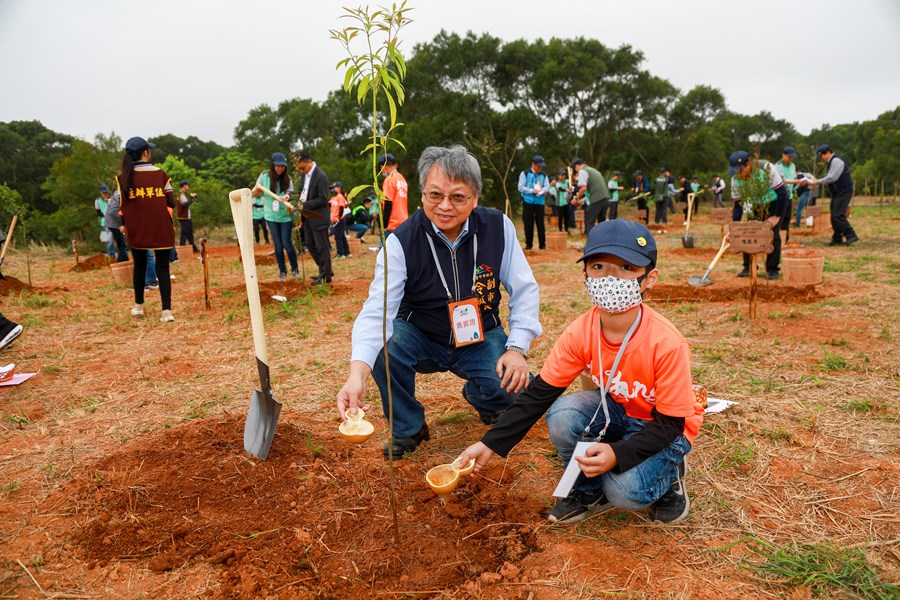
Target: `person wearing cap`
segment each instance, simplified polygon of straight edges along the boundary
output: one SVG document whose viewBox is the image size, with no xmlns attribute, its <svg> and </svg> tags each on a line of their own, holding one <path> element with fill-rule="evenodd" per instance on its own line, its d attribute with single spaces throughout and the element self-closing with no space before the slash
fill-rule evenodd
<svg viewBox="0 0 900 600">
<path fill-rule="evenodd" d="M 797 179 L 798 202 L 795 214 L 795 227 L 800 227 L 802 216 L 807 205 L 815 207 L 818 190 L 809 183 L 816 179 L 812 173 L 798 171 L 796 175 Z"/>
<path fill-rule="evenodd" d="M 398 169 L 398 162 L 395 156 L 389 152 L 380 156 L 377 162 L 381 174 L 385 177 L 382 187 L 382 192 L 384 196 L 383 218 L 385 231 L 385 235 L 388 235 L 409 218 L 408 205 L 408 182 Z"/>
<path fill-rule="evenodd" d="M 179 244 L 182 246 L 189 242 L 192 247 L 193 252 L 199 251 L 194 240 L 194 234 L 190 206 L 197 198 L 197 193 L 191 192 L 189 183 L 186 179 L 179 182 L 179 189 L 178 202 L 176 208 L 176 218 L 179 224 L 180 230 L 180 239 Z"/>
<path fill-rule="evenodd" d="M 576 173 L 576 182 L 577 192 L 572 202 L 577 206 L 585 205 L 585 226 L 584 235 L 588 234 L 595 223 L 606 221 L 606 212 L 609 202 L 609 190 L 603 175 L 596 169 L 587 165 L 583 159 L 577 158 L 571 163 Z"/>
<path fill-rule="evenodd" d="M 417 373 L 451 372 L 464 380 L 463 398 L 474 407 L 483 423 L 491 423 L 530 381 L 527 356 L 532 340 L 541 334 L 539 289 L 517 238 L 515 226 L 502 212 L 477 205 L 482 189 L 481 169 L 473 155 L 461 146 L 425 148 L 417 164 L 423 207 L 393 232 L 376 258 L 375 276 L 369 288 L 368 297 L 354 324 L 349 376 L 337 396 L 337 410 L 342 420 L 350 410 L 370 408 L 363 403 L 370 372 L 380 392 L 383 413 L 388 417 L 390 397 L 393 405 L 393 438 L 384 446 L 384 458 L 401 458 L 430 437 L 422 399 L 415 394 Z M 505 333 L 501 320 L 501 287 L 507 289 L 509 334 Z M 383 326 L 386 330 L 388 360 L 383 345 Z M 390 392 L 386 366 L 390 367 Z M 385 266 L 390 270 L 386 281 Z"/>
<path fill-rule="evenodd" d="M 364 241 L 364 235 L 368 232 L 370 224 L 373 220 L 371 213 L 371 207 L 374 199 L 370 196 L 363 199 L 359 205 L 353 208 L 347 218 L 347 229 L 356 233 L 357 239 Z"/>
<path fill-rule="evenodd" d="M 116 262 L 124 262 L 128 261 L 128 250 L 124 235 L 121 230 L 123 226 L 122 216 L 120 212 L 120 198 L 119 191 L 115 190 L 110 197 L 105 214 L 104 225 L 110 233 L 115 244 L 116 252 Z M 148 253 L 148 261 L 152 255 Z"/>
<path fill-rule="evenodd" d="M 859 239 L 848 219 L 847 215 L 853 192 L 853 187 L 850 169 L 842 157 L 835 155 L 828 144 L 824 144 L 817 147 L 816 155 L 818 160 L 825 162 L 827 171 L 826 177 L 813 181 L 813 186 L 827 185 L 831 196 L 830 208 L 831 224 L 833 230 L 832 241 L 828 244 L 832 246 L 844 244 L 848 245 L 856 243 Z"/>
<path fill-rule="evenodd" d="M 269 244 L 269 230 L 266 224 L 265 217 L 265 205 L 263 196 L 252 197 L 252 216 L 253 222 L 254 240 L 256 244 L 260 244 L 260 231 L 266 244 Z"/>
<path fill-rule="evenodd" d="M 270 231 L 279 272 L 278 281 L 284 281 L 287 277 L 286 255 L 291 267 L 291 277 L 300 278 L 297 254 L 292 240 L 293 222 L 291 213 L 295 210 L 289 199 L 294 190 L 292 180 L 287 171 L 288 165 L 285 155 L 280 152 L 272 153 L 269 168 L 265 171 L 261 172 L 252 191 L 252 196 L 262 201 L 264 218 Z M 269 189 L 277 198 L 265 193 L 263 189 Z"/>
<path fill-rule="evenodd" d="M 557 177 L 556 190 L 557 194 L 555 203 L 557 211 L 557 223 L 559 232 L 568 232 L 569 227 L 574 227 L 574 208 L 569 203 L 569 191 L 570 183 L 566 169 L 560 168 L 557 173 Z"/>
<path fill-rule="evenodd" d="M 525 238 L 525 249 L 530 251 L 533 247 L 535 223 L 537 227 L 539 249 L 546 249 L 545 222 L 545 195 L 549 188 L 549 179 L 542 169 L 547 165 L 541 155 L 535 155 L 532 160 L 530 168 L 521 172 L 518 179 L 518 190 L 522 196 L 523 206 L 522 214 Z"/>
<path fill-rule="evenodd" d="M 144 316 L 144 294 L 148 264 L 148 254 L 153 253 L 162 307 L 161 322 L 170 322 L 175 320 L 171 310 L 171 283 L 169 271 L 170 252 L 175 246 L 174 230 L 169 210 L 174 209 L 176 200 L 170 179 L 164 171 L 151 163 L 151 151 L 156 146 L 139 137 L 132 137 L 126 143 L 120 172 L 116 178 L 120 200 L 123 225 L 126 241 L 132 252 L 133 262 L 133 287 L 135 304 L 131 311 L 132 316 Z"/>
<path fill-rule="evenodd" d="M 775 165 L 781 174 L 785 182 L 787 198 L 784 209 L 784 217 L 781 222 L 781 229 L 788 232 L 792 210 L 792 203 L 794 190 L 794 186 L 800 183 L 797 176 L 797 167 L 794 162 L 797 156 L 796 149 L 792 146 L 786 146 L 782 152 L 781 160 Z M 786 242 L 789 238 L 789 233 L 786 233 Z"/>
<path fill-rule="evenodd" d="M 655 180 L 655 209 L 654 224 L 668 224 L 668 214 L 669 208 L 672 204 L 672 199 L 676 192 L 674 185 L 674 181 L 665 167 L 660 167 L 658 171 L 658 175 Z"/>
<path fill-rule="evenodd" d="M 740 150 L 735 152 L 729 157 L 731 182 L 731 193 L 734 204 L 732 220 L 740 222 L 742 214 L 748 214 L 748 220 L 762 217 L 773 230 L 773 251 L 766 256 L 767 279 L 772 280 L 779 278 L 781 249 L 781 237 L 779 233 L 780 222 L 785 217 L 784 208 L 787 201 L 787 194 L 783 179 L 778 169 L 767 160 L 754 160 L 746 151 Z M 768 188 L 763 207 L 753 206 L 750 202 L 742 203 L 742 185 L 749 180 L 755 171 L 757 177 L 767 181 Z M 750 277 L 750 254 L 743 253 L 743 269 L 738 273 L 738 277 Z"/>
<path fill-rule="evenodd" d="M 110 193 L 108 186 L 104 184 L 99 186 L 100 196 L 95 199 L 94 204 L 94 208 L 99 220 L 100 232 L 100 241 L 106 244 L 107 255 L 112 258 L 115 254 L 113 246 L 113 238 L 109 230 L 105 225 L 105 216 L 109 201 Z"/>
<path fill-rule="evenodd" d="M 301 174 L 300 188 L 301 192 L 300 197 L 304 209 L 319 213 L 320 218 L 304 218 L 303 227 L 303 233 L 304 239 L 318 268 L 319 272 L 317 276 L 312 277 L 312 285 L 329 284 L 333 277 L 330 243 L 328 237 L 330 221 L 329 189 L 328 176 L 312 158 L 310 153 L 306 150 L 300 150 L 295 156 L 296 166 Z"/>
<path fill-rule="evenodd" d="M 552 523 L 569 524 L 614 508 L 631 512 L 649 508 L 651 521 L 673 523 L 686 518 L 690 505 L 684 482 L 687 467 L 685 456 L 691 449 L 703 420 L 703 407 L 696 402 L 691 379 L 691 355 L 687 341 L 671 322 L 642 302 L 644 294 L 658 282 L 656 242 L 647 227 L 635 221 L 616 219 L 595 225 L 588 236 L 583 256 L 583 282 L 594 306 L 568 326 L 556 342 L 536 379 L 479 441 L 466 449 L 458 460 L 465 464 L 474 457 L 477 473 L 495 453 L 505 457 L 545 413 L 550 439 L 565 465 L 574 459 L 580 471 L 571 490 L 558 490 L 561 498 L 547 516 Z M 563 395 L 586 369 L 597 388 Z"/>
<path fill-rule="evenodd" d="M 637 209 L 645 211 L 644 223 L 649 225 L 649 213 L 646 193 L 647 195 L 650 190 L 649 182 L 641 170 L 636 170 L 633 174 L 634 182 L 631 188 L 633 196 L 640 196 L 637 200 Z"/>
<path fill-rule="evenodd" d="M 616 170 L 608 183 L 608 188 L 610 197 L 609 202 L 608 219 L 611 220 L 618 218 L 617 210 L 618 212 L 619 188 L 619 181 L 620 173 Z"/>
<path fill-rule="evenodd" d="M 332 195 L 329 201 L 331 226 L 332 226 L 336 249 L 336 259 L 343 259 L 351 257 L 349 245 L 346 235 L 346 218 L 349 213 L 348 204 L 345 197 L 343 187 L 341 181 L 335 181 L 330 187 Z"/>
<path fill-rule="evenodd" d="M 723 195 L 725 188 L 725 181 L 715 173 L 712 180 L 713 208 L 724 208 L 725 206 L 723 199 Z"/>
</svg>

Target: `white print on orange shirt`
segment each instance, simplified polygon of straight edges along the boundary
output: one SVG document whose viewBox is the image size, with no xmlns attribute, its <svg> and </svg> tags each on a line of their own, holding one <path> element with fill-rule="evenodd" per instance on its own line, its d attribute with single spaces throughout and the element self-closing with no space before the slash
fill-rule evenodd
<svg viewBox="0 0 900 600">
<path fill-rule="evenodd" d="M 616 375 L 609 380 L 609 386 L 608 393 L 621 398 L 622 397 L 630 399 L 636 398 L 640 395 L 642 399 L 650 403 L 655 404 L 655 387 L 648 392 L 646 386 L 642 383 L 638 381 L 633 382 L 631 390 L 626 382 L 621 381 L 621 370 Z M 599 388 L 603 387 L 593 373 L 592 365 L 589 365 L 592 380 Z M 610 378 L 610 370 L 603 373 L 606 378 Z"/>
</svg>

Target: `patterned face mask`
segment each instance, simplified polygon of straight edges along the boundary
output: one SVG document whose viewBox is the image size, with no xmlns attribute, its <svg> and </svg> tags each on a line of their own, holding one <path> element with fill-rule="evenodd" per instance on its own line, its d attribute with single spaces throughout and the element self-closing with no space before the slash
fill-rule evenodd
<svg viewBox="0 0 900 600">
<path fill-rule="evenodd" d="M 594 304 L 598 307 L 610 313 L 621 313 L 641 304 L 642 298 L 640 287 L 643 277 L 628 280 L 610 276 L 595 278 L 587 276 L 585 280 L 585 284 Z"/>
</svg>

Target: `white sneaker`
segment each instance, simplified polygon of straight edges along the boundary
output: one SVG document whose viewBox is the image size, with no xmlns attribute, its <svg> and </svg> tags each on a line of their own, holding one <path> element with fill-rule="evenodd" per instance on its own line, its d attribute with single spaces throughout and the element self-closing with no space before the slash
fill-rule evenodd
<svg viewBox="0 0 900 600">
<path fill-rule="evenodd" d="M 174 275 L 170 275 L 170 280 L 175 280 L 176 278 L 176 276 Z"/>
<path fill-rule="evenodd" d="M 131 310 L 131 315 L 134 316 L 144 316 L 144 309 L 143 304 L 135 304 L 133 308 Z"/>
<path fill-rule="evenodd" d="M 171 322 L 175 321 L 175 318 L 171 311 L 172 310 L 163 310 L 161 315 L 160 322 Z"/>
</svg>

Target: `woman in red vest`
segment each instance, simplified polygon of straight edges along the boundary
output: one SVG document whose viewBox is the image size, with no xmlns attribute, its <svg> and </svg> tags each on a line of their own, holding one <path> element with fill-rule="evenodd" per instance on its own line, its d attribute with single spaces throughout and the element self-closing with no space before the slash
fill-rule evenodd
<svg viewBox="0 0 900 600">
<path fill-rule="evenodd" d="M 151 149 L 156 146 L 139 137 L 132 137 L 126 142 L 121 171 L 117 178 L 121 201 L 121 210 L 127 244 L 131 248 L 134 263 L 133 272 L 133 283 L 135 304 L 131 311 L 132 316 L 142 316 L 144 312 L 144 280 L 149 250 L 154 252 L 162 309 L 161 322 L 175 321 L 171 309 L 171 281 L 169 271 L 170 250 L 174 247 L 174 231 L 169 210 L 175 207 L 175 197 L 170 180 L 166 173 L 151 163 Z"/>
</svg>

